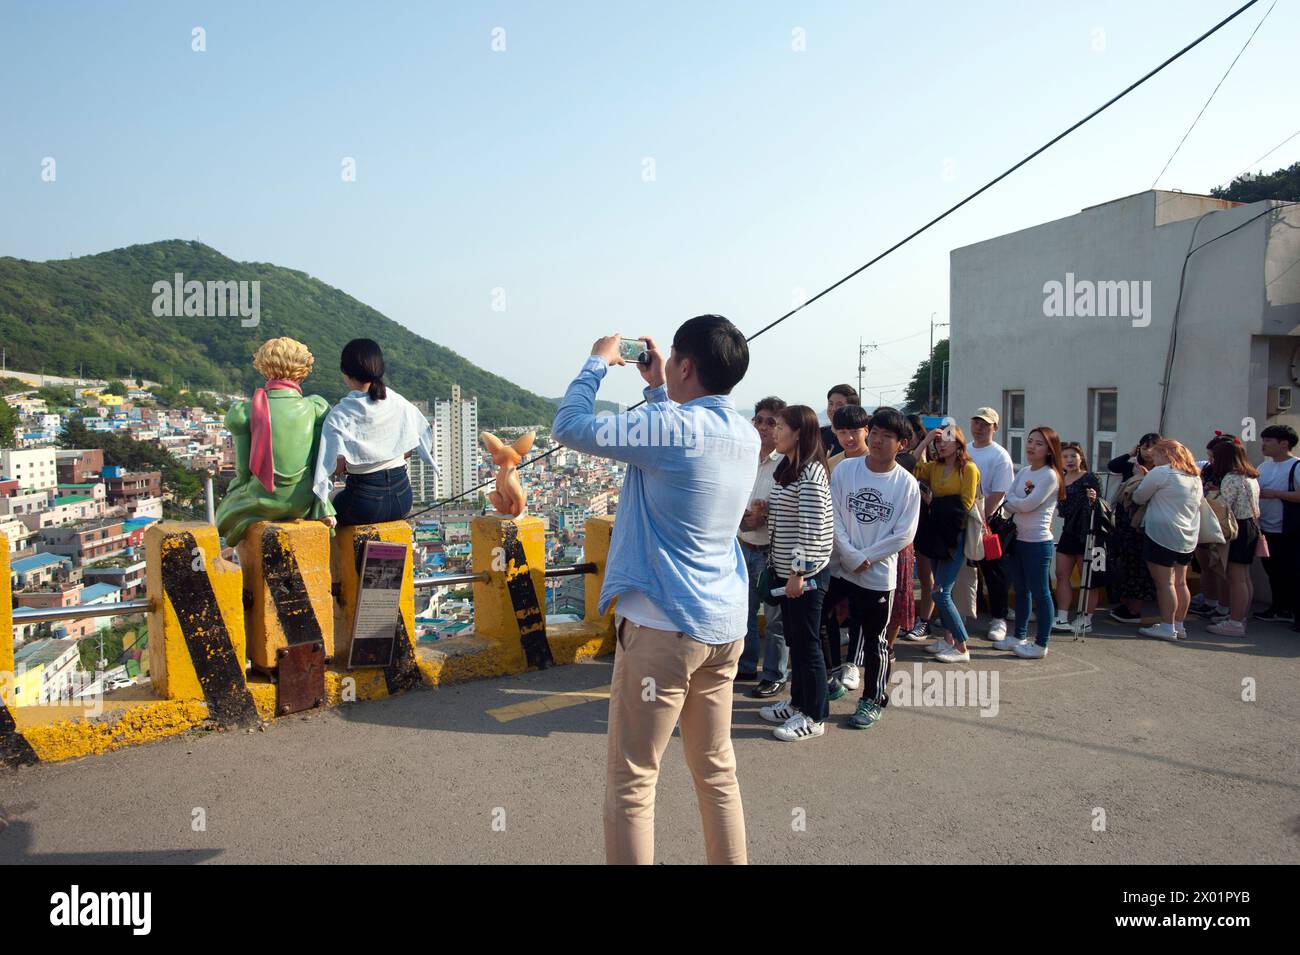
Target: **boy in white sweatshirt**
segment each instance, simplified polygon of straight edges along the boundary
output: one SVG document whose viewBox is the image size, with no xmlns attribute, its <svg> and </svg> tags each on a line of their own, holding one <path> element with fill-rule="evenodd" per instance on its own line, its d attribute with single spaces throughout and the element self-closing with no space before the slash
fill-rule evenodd
<svg viewBox="0 0 1300 955">
<path fill-rule="evenodd" d="M 894 459 L 910 438 L 910 427 L 902 414 L 892 409 L 881 409 L 869 421 L 867 456 L 843 460 L 833 471 L 831 482 L 835 534 L 832 561 L 838 561 L 854 614 L 861 620 L 864 651 L 863 697 L 848 725 L 865 730 L 878 721 L 888 700 L 889 657 L 886 635 L 896 580 L 896 555 L 913 540 L 918 524 L 921 498 L 917 481 Z"/>
</svg>

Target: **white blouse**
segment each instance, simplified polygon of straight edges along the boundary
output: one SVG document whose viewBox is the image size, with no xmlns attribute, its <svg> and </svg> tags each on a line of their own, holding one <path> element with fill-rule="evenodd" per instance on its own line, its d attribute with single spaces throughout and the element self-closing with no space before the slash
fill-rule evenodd
<svg viewBox="0 0 1300 955">
<path fill-rule="evenodd" d="M 366 391 L 352 391 L 332 408 L 324 419 L 314 477 L 313 488 L 318 498 L 327 502 L 333 486 L 332 474 L 337 457 L 344 457 L 351 473 L 368 473 L 380 466 L 402 461 L 406 452 L 415 450 L 427 464 L 439 470 L 433 456 L 433 428 L 416 407 L 389 387 L 385 399 L 373 402 Z"/>
</svg>

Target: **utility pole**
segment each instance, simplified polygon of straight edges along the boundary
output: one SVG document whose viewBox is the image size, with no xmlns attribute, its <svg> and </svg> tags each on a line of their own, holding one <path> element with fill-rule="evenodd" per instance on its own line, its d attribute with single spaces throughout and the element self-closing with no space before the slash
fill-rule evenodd
<svg viewBox="0 0 1300 955">
<path fill-rule="evenodd" d="M 927 412 L 933 413 L 933 404 L 934 400 L 933 385 L 934 343 L 934 331 L 935 327 L 946 327 L 950 323 L 936 323 L 933 318 L 937 313 L 932 313 L 930 324 L 930 348 L 928 365 L 929 377 L 929 381 L 927 403 Z"/>
<path fill-rule="evenodd" d="M 859 350 L 858 381 L 857 389 L 860 401 L 863 393 L 863 376 L 866 369 L 865 360 L 866 353 L 877 348 L 876 344 L 863 344 L 862 340 L 860 337 Z"/>
</svg>

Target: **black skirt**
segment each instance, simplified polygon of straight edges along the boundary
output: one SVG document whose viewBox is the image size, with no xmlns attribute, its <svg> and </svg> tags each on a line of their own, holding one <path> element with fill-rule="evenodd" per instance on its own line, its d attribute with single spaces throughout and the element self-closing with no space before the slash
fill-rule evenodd
<svg viewBox="0 0 1300 955">
<path fill-rule="evenodd" d="M 1255 519 L 1251 518 L 1238 519 L 1238 532 L 1236 537 L 1230 542 L 1228 552 L 1228 562 L 1246 565 L 1252 564 L 1255 558 L 1255 553 L 1260 533 Z"/>
</svg>

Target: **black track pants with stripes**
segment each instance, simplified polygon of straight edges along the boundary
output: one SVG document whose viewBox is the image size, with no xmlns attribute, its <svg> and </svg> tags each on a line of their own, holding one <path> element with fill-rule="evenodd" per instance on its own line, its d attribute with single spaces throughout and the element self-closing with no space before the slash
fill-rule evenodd
<svg viewBox="0 0 1300 955">
<path fill-rule="evenodd" d="M 863 588 L 848 580 L 843 580 L 842 584 L 848 593 L 852 615 L 860 621 L 862 630 L 862 699 L 884 706 L 888 704 L 889 654 L 886 633 L 892 607 L 893 591 L 880 591 Z"/>
</svg>

